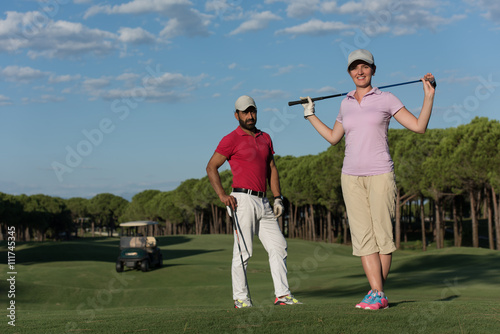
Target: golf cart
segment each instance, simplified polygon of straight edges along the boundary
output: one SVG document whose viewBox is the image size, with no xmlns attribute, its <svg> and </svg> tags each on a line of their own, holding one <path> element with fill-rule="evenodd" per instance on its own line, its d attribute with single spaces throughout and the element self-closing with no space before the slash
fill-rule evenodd
<svg viewBox="0 0 500 334">
<path fill-rule="evenodd" d="M 134 221 L 119 224 L 121 228 L 120 239 L 120 255 L 116 262 L 116 272 L 122 272 L 125 266 L 132 269 L 140 269 L 144 272 L 148 271 L 151 266 L 161 267 L 163 263 L 163 258 L 160 250 L 156 244 L 156 239 L 154 236 L 154 229 L 158 222 L 150 221 Z"/>
</svg>

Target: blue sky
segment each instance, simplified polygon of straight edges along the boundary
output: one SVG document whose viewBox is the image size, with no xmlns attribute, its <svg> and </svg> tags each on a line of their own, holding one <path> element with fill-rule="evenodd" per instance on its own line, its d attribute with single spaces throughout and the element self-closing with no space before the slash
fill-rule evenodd
<svg viewBox="0 0 500 334">
<path fill-rule="evenodd" d="M 346 71 L 347 52 L 359 48 L 369 49 L 374 55 L 378 70 L 372 84 L 380 86 L 418 79 L 430 71 L 436 76 L 438 86 L 430 128 L 447 128 L 469 123 L 476 115 L 500 120 L 500 4 L 497 0 L 422 1 L 360 0 L 356 1 L 284 0 L 249 1 L 235 0 L 141 0 L 119 1 L 82 0 L 2 1 L 0 8 L 0 94 L 2 157 L 0 168 L 0 192 L 12 194 L 44 194 L 63 197 L 90 197 L 106 191 L 127 198 L 146 189 L 171 190 L 187 178 L 204 178 L 206 165 L 220 139 L 238 126 L 233 114 L 234 102 L 240 95 L 247 94 L 255 98 L 258 108 L 258 127 L 272 135 L 277 154 L 299 156 L 321 153 L 329 146 L 303 118 L 302 106 L 288 107 L 287 102 L 303 96 L 322 96 L 353 90 L 353 84 Z M 423 97 L 421 84 L 413 84 L 389 89 L 414 113 L 418 114 Z M 334 125 L 341 98 L 316 102 L 316 112 L 327 124 Z M 391 127 L 400 128 L 393 119 Z"/>
</svg>

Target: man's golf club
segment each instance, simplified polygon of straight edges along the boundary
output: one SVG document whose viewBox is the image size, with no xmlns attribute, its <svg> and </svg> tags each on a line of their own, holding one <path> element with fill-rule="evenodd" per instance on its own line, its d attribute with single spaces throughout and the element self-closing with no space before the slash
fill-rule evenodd
<svg viewBox="0 0 500 334">
<path fill-rule="evenodd" d="M 346 93 L 342 93 L 333 95 L 323 96 L 321 97 L 311 98 L 312 102 L 331 98 L 337 97 L 344 96 L 348 94 L 348 92 L 344 92 Z M 377 88 L 382 89 L 392 87 L 420 82 L 422 81 L 420 80 L 413 80 L 415 81 L 410 81 L 401 83 L 393 84 L 379 87 Z M 291 106 L 299 104 L 303 104 L 308 103 L 308 99 L 302 99 L 300 100 L 292 101 L 288 102 L 288 105 Z M 436 85 L 436 82 L 435 80 L 430 82 L 432 84 L 435 89 Z"/>
<path fill-rule="evenodd" d="M 242 267 L 245 279 L 245 283 L 247 288 L 248 296 L 248 297 L 251 301 L 251 298 L 249 286 L 247 278 L 246 268 L 245 267 L 240 244 L 240 240 L 239 236 L 241 232 L 241 228 L 240 227 L 237 219 L 236 214 L 230 206 L 226 206 L 233 223 L 233 228 L 235 232 L 237 239 L 238 248 Z M 244 240 L 243 241 L 246 249 L 246 244 Z"/>
</svg>

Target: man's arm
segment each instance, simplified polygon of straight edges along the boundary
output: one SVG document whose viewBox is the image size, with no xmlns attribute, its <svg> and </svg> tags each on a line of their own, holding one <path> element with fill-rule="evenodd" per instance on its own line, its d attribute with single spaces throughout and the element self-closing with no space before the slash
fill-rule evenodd
<svg viewBox="0 0 500 334">
<path fill-rule="evenodd" d="M 222 185 L 219 173 L 218 168 L 224 164 L 227 159 L 224 155 L 219 153 L 215 152 L 214 153 L 207 165 L 206 169 L 207 173 L 210 183 L 222 202 L 227 206 L 231 206 L 234 211 L 237 205 L 235 198 L 229 195 L 227 195 Z"/>
<path fill-rule="evenodd" d="M 270 188 L 275 198 L 276 197 L 281 196 L 280 184 L 279 179 L 279 175 L 277 167 L 275 164 L 274 158 L 271 158 L 271 160 L 269 164 L 270 169 L 270 173 L 269 182 Z"/>
</svg>

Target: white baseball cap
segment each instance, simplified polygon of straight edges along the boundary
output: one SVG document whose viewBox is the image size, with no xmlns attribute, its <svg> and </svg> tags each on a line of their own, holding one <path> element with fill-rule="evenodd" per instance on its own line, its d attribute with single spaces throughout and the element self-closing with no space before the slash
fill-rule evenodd
<svg viewBox="0 0 500 334">
<path fill-rule="evenodd" d="M 358 60 L 361 60 L 371 65 L 375 64 L 374 63 L 374 58 L 372 54 L 367 50 L 363 49 L 359 49 L 350 53 L 348 57 L 348 70 L 352 63 Z"/>
<path fill-rule="evenodd" d="M 243 95 L 238 98 L 235 103 L 235 109 L 240 111 L 244 111 L 245 110 L 249 107 L 252 106 L 256 109 L 257 109 L 256 104 L 253 98 L 249 96 L 245 95 Z"/>
</svg>

